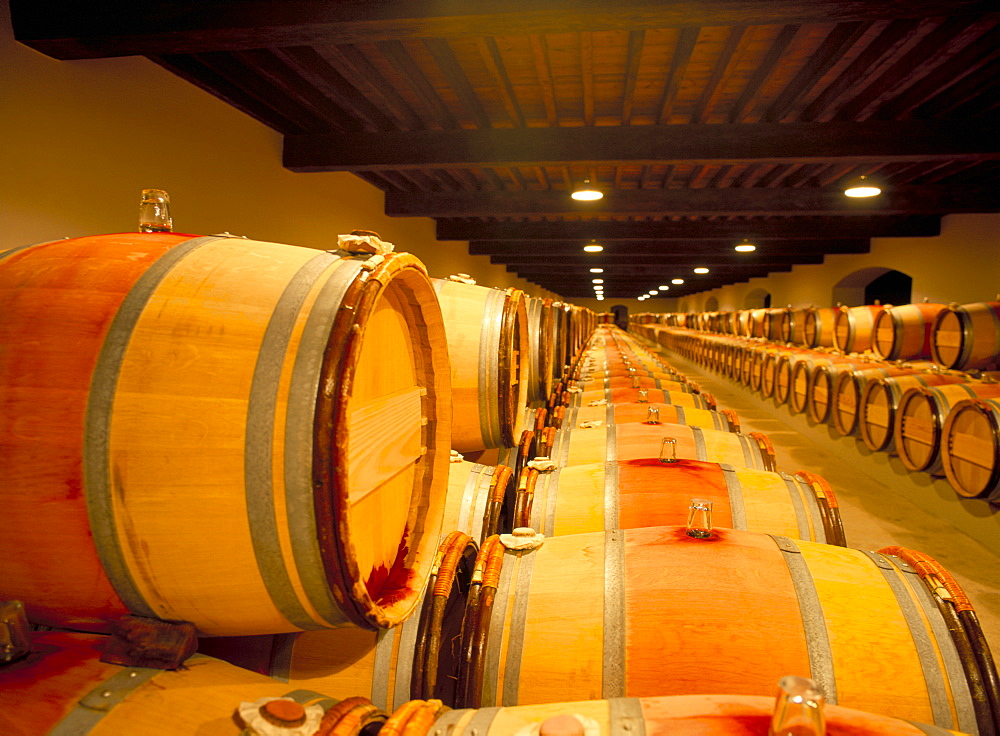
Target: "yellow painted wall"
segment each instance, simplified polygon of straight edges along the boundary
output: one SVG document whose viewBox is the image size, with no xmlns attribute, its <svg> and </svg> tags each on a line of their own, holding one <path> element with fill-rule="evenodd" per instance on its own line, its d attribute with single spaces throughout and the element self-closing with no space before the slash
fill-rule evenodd
<svg viewBox="0 0 1000 736">
<path fill-rule="evenodd" d="M 879 267 L 902 271 L 913 278 L 912 301 L 949 302 L 965 303 L 995 299 L 1000 291 L 1000 213 L 944 216 L 940 236 L 924 238 L 873 238 L 869 254 L 828 255 L 822 264 L 794 266 L 793 270 L 706 292 L 679 300 L 678 311 L 702 311 L 708 297 L 716 296 L 719 310 L 745 309 L 747 297 L 756 289 L 768 291 L 772 297 L 772 306 L 834 306 L 834 287 L 845 277 L 860 269 Z"/>
<path fill-rule="evenodd" d="M 434 278 L 465 272 L 487 286 L 520 288 L 533 296 L 555 296 L 489 262 L 488 256 L 469 256 L 466 242 L 437 242 L 433 220 L 426 218 L 390 218 L 384 215 L 382 191 L 350 173 L 293 173 L 281 167 L 281 135 L 144 58 L 73 61 L 56 61 L 14 41 L 6 0 L 0 3 L 0 249 L 69 236 L 135 230 L 140 191 L 145 188 L 164 188 L 171 196 L 174 231 L 204 234 L 226 231 L 259 239 L 323 249 L 336 248 L 336 235 L 357 228 L 374 230 L 401 250 L 417 254 Z"/>
</svg>

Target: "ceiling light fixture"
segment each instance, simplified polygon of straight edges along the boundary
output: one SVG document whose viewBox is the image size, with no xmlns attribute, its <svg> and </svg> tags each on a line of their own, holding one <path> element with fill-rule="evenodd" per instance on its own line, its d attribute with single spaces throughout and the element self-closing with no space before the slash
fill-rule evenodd
<svg viewBox="0 0 1000 736">
<path fill-rule="evenodd" d="M 750 243 L 748 239 L 744 238 L 743 242 L 735 246 L 735 250 L 739 252 L 751 252 L 756 250 L 756 246 L 754 244 Z"/>
<path fill-rule="evenodd" d="M 845 184 L 843 192 L 846 196 L 854 198 L 863 198 L 876 196 L 882 193 L 882 189 L 876 183 L 870 180 L 864 175 L 852 180 Z"/>
<path fill-rule="evenodd" d="M 591 243 L 584 246 L 583 250 L 586 252 L 599 252 L 603 251 L 603 246 L 591 240 Z"/>
<path fill-rule="evenodd" d="M 703 267 L 693 268 L 693 272 L 697 274 L 706 274 L 710 272 L 708 268 Z"/>
<path fill-rule="evenodd" d="M 598 295 L 597 298 L 598 301 L 603 301 L 604 299 L 605 298 L 601 295 Z"/>
<path fill-rule="evenodd" d="M 588 179 L 584 181 L 583 186 L 575 190 L 571 194 L 571 198 L 578 201 L 595 201 L 603 198 L 603 193 L 590 185 L 590 180 Z"/>
<path fill-rule="evenodd" d="M 592 279 L 592 283 L 597 284 L 603 284 L 604 280 L 601 278 L 594 278 L 596 279 Z"/>
<path fill-rule="evenodd" d="M 658 294 L 659 293 L 658 290 L 654 289 L 648 292 L 650 296 L 654 296 Z"/>
<path fill-rule="evenodd" d="M 684 279 L 679 278 L 675 278 L 671 280 L 671 283 L 677 285 L 682 284 L 684 283 Z"/>
<path fill-rule="evenodd" d="M 591 268 L 589 269 L 590 273 L 603 273 L 605 269 L 601 268 Z"/>
</svg>

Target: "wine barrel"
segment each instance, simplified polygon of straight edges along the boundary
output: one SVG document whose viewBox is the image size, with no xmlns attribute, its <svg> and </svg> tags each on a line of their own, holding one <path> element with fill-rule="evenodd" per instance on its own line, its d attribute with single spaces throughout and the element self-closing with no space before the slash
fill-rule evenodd
<svg viewBox="0 0 1000 736">
<path fill-rule="evenodd" d="M 107 637 L 94 634 L 52 631 L 33 634 L 33 651 L 27 658 L 5 666 L 0 676 L 0 730 L 8 736 L 33 735 L 67 736 L 81 734 L 142 734 L 146 736 L 177 736 L 181 734 L 235 734 L 238 730 L 236 723 L 245 724 L 260 716 L 260 699 L 289 699 L 307 708 L 304 712 L 291 704 L 292 715 L 305 718 L 305 723 L 315 730 L 327 708 L 338 702 L 320 693 L 298 690 L 282 682 L 203 654 L 192 655 L 179 670 L 167 670 L 123 666 L 100 661 Z"/>
<path fill-rule="evenodd" d="M 876 316 L 884 310 L 884 306 L 876 305 L 864 305 L 866 306 L 850 307 L 842 306 L 836 312 L 834 318 L 834 330 L 833 341 L 836 348 L 845 353 L 855 352 L 859 353 L 871 350 L 874 337 L 874 323 Z"/>
<path fill-rule="evenodd" d="M 1000 400 L 987 398 L 964 399 L 956 403 L 948 414 L 942 430 L 941 453 L 945 473 L 954 490 L 961 496 L 968 498 L 991 496 L 1000 489 Z"/>
<path fill-rule="evenodd" d="M 899 306 L 887 306 L 875 316 L 872 349 L 875 354 L 886 360 L 914 360 L 931 358 L 931 330 L 935 320 L 940 312 L 948 307 L 943 304 L 919 303 Z"/>
<path fill-rule="evenodd" d="M 747 321 L 747 337 L 764 338 L 770 337 L 765 330 L 770 325 L 766 320 L 769 310 L 765 308 L 750 309 Z"/>
<path fill-rule="evenodd" d="M 945 368 L 968 370 L 976 369 L 989 370 L 1000 368 L 1000 301 L 952 305 L 938 313 L 932 328 L 931 350 L 934 361 Z"/>
<path fill-rule="evenodd" d="M 635 460 L 612 463 L 594 463 L 560 468 L 553 472 L 539 475 L 532 469 L 528 502 L 522 504 L 530 513 L 514 519 L 514 526 L 528 526 L 550 537 L 607 530 L 685 524 L 692 498 L 708 499 L 714 503 L 714 519 L 717 526 L 767 533 L 781 534 L 795 538 L 844 545 L 843 529 L 836 498 L 826 481 L 812 474 L 791 475 L 756 470 L 720 463 L 691 460 L 663 463 L 656 460 Z"/>
<path fill-rule="evenodd" d="M 868 374 L 870 362 L 862 359 L 836 361 L 815 366 L 810 376 L 807 406 L 808 414 L 817 423 L 827 423 L 833 416 L 833 407 L 838 406 L 837 386 L 844 379 L 861 374 Z M 885 368 L 881 369 L 873 369 L 871 375 L 897 375 L 916 372 L 917 368 Z"/>
<path fill-rule="evenodd" d="M 501 290 L 447 279 L 433 279 L 443 314 L 450 358 L 453 405 L 452 428 L 452 447 L 462 453 L 515 445 L 523 428 L 521 421 L 528 398 L 529 360 L 527 318 L 524 293 L 516 289 Z"/>
<path fill-rule="evenodd" d="M 781 326 L 783 318 L 792 311 L 787 307 L 785 308 L 768 308 L 765 312 L 762 319 L 762 337 L 774 341 L 781 340 Z"/>
<path fill-rule="evenodd" d="M 765 437 L 759 433 L 742 434 L 699 427 L 665 423 L 650 425 L 642 423 L 610 425 L 603 424 L 592 428 L 568 427 L 563 429 L 559 440 L 563 449 L 559 461 L 561 466 L 588 464 L 605 458 L 609 461 L 659 458 L 663 450 L 669 459 L 676 453 L 677 458 L 726 463 L 761 470 L 775 470 L 773 450 Z M 673 443 L 664 443 L 665 438 L 674 439 Z"/>
<path fill-rule="evenodd" d="M 786 403 L 791 387 L 791 370 L 794 356 L 812 352 L 805 348 L 792 348 L 779 348 L 774 352 L 768 352 L 764 355 L 761 367 L 760 390 L 762 395 L 767 398 L 777 398 L 782 392 L 785 396 L 777 403 Z M 782 390 L 779 392 L 779 378 L 782 382 Z"/>
<path fill-rule="evenodd" d="M 486 639 L 481 653 L 469 662 L 458 686 L 467 707 L 527 705 L 574 699 L 703 694 L 773 695 L 776 681 L 789 672 L 808 674 L 836 704 L 970 732 L 993 727 L 995 720 L 981 688 L 985 664 L 978 662 L 960 625 L 952 630 L 950 620 L 959 606 L 942 611 L 932 589 L 910 567 L 930 558 L 898 548 L 882 554 L 741 531 L 716 529 L 705 539 L 689 536 L 685 527 L 652 527 L 547 538 L 535 551 L 507 551 L 498 579 L 491 619 L 466 619 L 467 628 Z M 993 664 L 984 638 L 980 653 Z M 933 574 L 948 574 L 934 562 Z M 970 613 L 972 605 L 955 585 Z"/>
<path fill-rule="evenodd" d="M 821 347 L 834 347 L 834 324 L 837 308 L 807 308 L 805 312 L 803 329 L 804 331 L 805 345 L 812 348 Z"/>
<path fill-rule="evenodd" d="M 814 375 L 820 366 L 828 367 L 833 365 L 852 362 L 849 357 L 830 354 L 813 354 L 800 355 L 791 365 L 791 389 L 789 397 L 789 403 L 793 411 L 798 413 L 805 412 L 809 406 L 813 389 Z M 826 396 L 821 396 L 821 401 L 825 403 Z"/>
<path fill-rule="evenodd" d="M 787 309 L 780 316 L 778 322 L 778 339 L 782 342 L 803 346 L 806 344 L 805 339 L 805 318 L 807 309 Z"/>
<path fill-rule="evenodd" d="M 857 433 L 862 405 L 862 395 L 868 383 L 873 379 L 925 372 L 935 364 L 927 362 L 916 362 L 901 365 L 873 364 L 840 372 L 834 377 L 831 402 L 833 426 L 843 435 L 848 436 Z"/>
<path fill-rule="evenodd" d="M 775 697 L 734 695 L 699 695 L 634 698 L 621 698 L 498 708 L 451 710 L 428 722 L 428 728 L 406 732 L 415 736 L 446 734 L 453 736 L 500 736 L 538 734 L 544 726 L 555 727 L 560 716 L 572 729 L 574 721 L 580 725 L 578 733 L 592 734 L 667 734 L 711 736 L 731 736 L 769 733 L 775 706 Z M 822 710 L 826 733 L 835 736 L 945 736 L 954 732 L 934 726 L 833 705 L 825 705 Z"/>
<path fill-rule="evenodd" d="M 467 534 L 478 543 L 493 534 L 512 530 L 513 508 L 516 492 L 516 477 L 511 467 L 504 465 L 493 466 L 463 461 L 452 463 L 442 529 L 457 530 Z"/>
<path fill-rule="evenodd" d="M 26 249 L 0 261 L 0 387 L 10 397 L 0 418 L 6 480 L 0 487 L 8 550 L 0 559 L 0 598 L 22 599 L 33 621 L 54 627 L 101 630 L 125 613 L 193 622 L 203 634 L 263 633 L 346 625 L 389 626 L 407 617 L 434 557 L 446 490 L 450 409 L 447 353 L 440 310 L 423 266 L 410 254 L 391 254 L 376 262 L 298 247 L 229 237 L 129 233 L 67 239 Z"/>
<path fill-rule="evenodd" d="M 654 402 L 644 403 L 625 403 L 619 404 L 594 402 L 596 406 L 582 405 L 576 412 L 575 419 L 578 424 L 595 421 L 619 424 L 642 423 L 652 420 L 667 423 L 701 427 L 721 431 L 739 431 L 739 422 L 734 412 L 725 410 L 721 411 L 680 406 L 675 404 Z"/>
<path fill-rule="evenodd" d="M 551 309 L 546 310 L 542 299 L 528 297 L 526 301 L 527 345 L 529 355 L 528 394 L 529 400 L 545 400 L 551 392 L 552 383 L 553 341 L 553 319 Z"/>
<path fill-rule="evenodd" d="M 581 394 L 582 403 L 586 406 L 589 401 L 600 400 L 606 400 L 610 403 L 618 404 L 629 403 L 639 403 L 641 398 L 641 392 L 645 391 L 645 403 L 669 404 L 700 409 L 714 409 L 716 405 L 715 399 L 710 394 L 698 393 L 691 391 L 674 391 L 657 389 L 613 388 L 604 392 L 598 391 L 588 391 Z"/>
<path fill-rule="evenodd" d="M 1000 383 L 971 382 L 931 387 L 919 387 L 907 389 L 901 397 L 896 412 L 894 430 L 896 437 L 895 447 L 901 461 L 909 470 L 926 472 L 935 475 L 944 475 L 940 447 L 944 422 L 954 405 L 963 399 L 1000 397 Z"/>
<path fill-rule="evenodd" d="M 883 378 L 870 379 L 862 393 L 859 421 L 860 436 L 867 447 L 874 451 L 894 452 L 895 439 L 894 432 L 896 410 L 903 393 L 910 388 L 922 386 L 935 386 L 966 382 L 969 378 L 959 375 L 926 372 L 922 373 Z"/>
</svg>

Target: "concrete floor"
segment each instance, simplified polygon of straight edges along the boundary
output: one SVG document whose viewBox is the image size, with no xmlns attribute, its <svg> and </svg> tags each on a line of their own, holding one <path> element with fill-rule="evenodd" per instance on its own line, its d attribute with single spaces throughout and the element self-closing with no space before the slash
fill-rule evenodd
<svg viewBox="0 0 1000 736">
<path fill-rule="evenodd" d="M 993 542 L 998 512 L 982 501 L 971 507 L 974 515 L 991 517 L 984 520 L 966 518 L 950 486 L 942 490 L 943 481 L 934 482 L 932 489 L 908 487 L 897 469 L 894 474 L 888 466 L 892 460 L 884 453 L 870 453 L 859 440 L 839 437 L 824 425 L 816 425 L 733 382 L 638 338 L 642 344 L 658 352 L 670 364 L 717 398 L 719 408 L 730 408 L 739 415 L 743 432 L 758 431 L 766 433 L 774 445 L 779 470 L 792 473 L 806 469 L 825 477 L 837 494 L 849 546 L 868 550 L 897 545 L 924 552 L 939 561 L 959 582 L 975 607 L 995 659 L 1000 660 L 1000 556 L 995 543 L 988 546 L 959 529 L 969 521 L 975 522 L 974 533 L 989 542 Z M 926 485 L 931 481 L 917 478 L 916 482 Z"/>
</svg>

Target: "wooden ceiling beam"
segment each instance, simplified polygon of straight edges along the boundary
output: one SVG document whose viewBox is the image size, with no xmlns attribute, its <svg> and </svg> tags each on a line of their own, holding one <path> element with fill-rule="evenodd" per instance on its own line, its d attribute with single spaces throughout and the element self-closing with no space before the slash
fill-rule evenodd
<svg viewBox="0 0 1000 736">
<path fill-rule="evenodd" d="M 994 189 L 952 191 L 934 187 L 896 187 L 874 198 L 851 199 L 838 190 L 791 188 L 747 188 L 627 191 L 609 191 L 602 200 L 594 203 L 577 203 L 562 191 L 515 192 L 452 192 L 430 193 L 388 191 L 385 196 L 385 214 L 398 217 L 473 217 L 572 216 L 591 214 L 632 217 L 673 215 L 686 216 L 801 216 L 878 214 L 903 215 L 917 213 L 940 214 L 1000 211 L 1000 193 Z"/>
<path fill-rule="evenodd" d="M 691 268 L 700 265 L 711 267 L 737 262 L 737 257 L 746 265 L 766 267 L 774 265 L 782 265 L 804 263 L 821 263 L 824 257 L 822 253 L 772 256 L 768 254 L 755 253 L 721 257 L 672 257 L 668 254 L 655 255 L 645 254 L 582 254 L 578 256 L 563 256 L 556 261 L 549 255 L 490 256 L 490 263 L 498 265 L 541 265 L 556 269 L 566 267 L 605 267 L 610 262 L 616 261 L 633 265 L 661 266 L 665 268 Z"/>
<path fill-rule="evenodd" d="M 600 127 L 398 131 L 292 135 L 284 137 L 283 165 L 296 172 L 347 171 L 433 167 L 477 167 L 543 166 L 617 164 L 734 164 L 743 162 L 801 164 L 839 162 L 898 162 L 1000 159 L 1000 140 L 994 120 L 933 121 L 929 120 L 867 122 L 712 124 L 630 126 L 626 135 L 620 126 Z"/>
<path fill-rule="evenodd" d="M 509 6 L 489 0 L 438 0 L 433 3 L 415 3 L 410 0 L 342 0 L 334 3 L 323 0 L 178 0 L 168 3 L 135 4 L 124 14 L 118 5 L 101 0 L 10 0 L 11 14 L 17 40 L 61 60 L 135 55 L 169 54 L 271 47 L 468 36 L 471 31 L 485 36 L 705 26 L 737 26 L 818 22 L 864 22 L 988 12 L 996 9 L 993 0 L 865 0 L 718 0 L 696 3 L 677 0 L 623 0 L 610 8 L 605 0 L 522 0 Z"/>
<path fill-rule="evenodd" d="M 668 239 L 691 240 L 732 238 L 807 239 L 874 237 L 929 237 L 941 235 L 940 215 L 902 217 L 830 217 L 766 220 L 736 220 L 705 222 L 635 221 L 515 222 L 481 222 L 446 220 L 437 222 L 436 235 L 439 240 L 545 240 L 588 241 L 596 238 L 603 243 L 639 239 L 664 240 Z"/>
<path fill-rule="evenodd" d="M 639 240 L 620 241 L 607 245 L 605 253 L 653 254 L 696 259 L 700 257 L 735 257 L 734 242 L 731 238 L 712 241 L 691 242 L 673 241 Z M 579 255 L 587 241 L 567 242 L 556 242 L 540 240 L 523 240 L 519 241 L 473 241 L 469 243 L 469 255 L 491 255 L 506 256 L 529 255 L 541 253 L 554 256 Z M 870 251 L 870 240 L 865 238 L 853 239 L 756 241 L 759 250 L 776 255 L 794 255 L 800 253 L 865 253 Z"/>
</svg>

